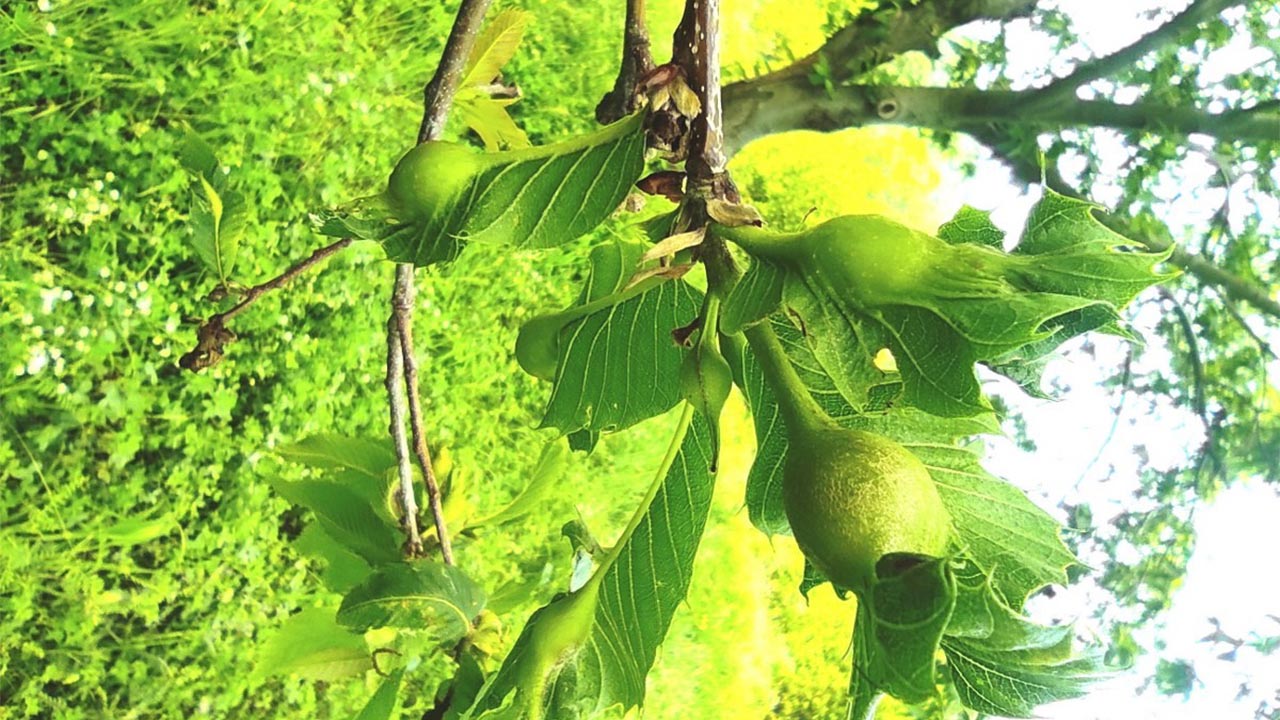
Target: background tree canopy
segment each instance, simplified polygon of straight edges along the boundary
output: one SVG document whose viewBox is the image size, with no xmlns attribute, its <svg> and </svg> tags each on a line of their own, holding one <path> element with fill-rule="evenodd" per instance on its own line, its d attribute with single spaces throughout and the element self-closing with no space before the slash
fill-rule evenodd
<svg viewBox="0 0 1280 720">
<path fill-rule="evenodd" d="M 217 153 L 222 199 L 242 204 L 233 279 L 248 286 L 274 276 L 321 245 L 308 214 L 380 191 L 422 116 L 421 94 L 450 30 L 456 3 L 288 3 L 40 2 L 0 8 L 0 593 L 0 717 L 354 717 L 380 683 L 362 646 L 307 664 L 281 649 L 287 632 L 322 632 L 325 619 L 301 608 L 336 606 L 334 567 L 309 559 L 324 538 L 276 489 L 319 476 L 289 459 L 307 436 L 385 436 L 384 359 L 390 268 L 380 248 L 360 243 L 238 317 L 227 361 L 197 375 L 177 368 L 219 277 L 203 263 L 184 149 L 195 134 Z M 1280 191 L 1280 10 L 1272 2 L 1110 3 L 999 0 L 862 2 L 745 0 L 722 7 L 725 140 L 737 185 L 773 226 L 787 230 L 848 213 L 879 213 L 932 233 L 965 203 L 990 210 L 1013 237 L 1043 187 L 1105 204 L 1100 220 L 1155 252 L 1171 247 L 1179 278 L 1142 294 L 1126 314 L 1146 344 L 1087 336 L 1023 387 L 1067 400 L 1028 399 L 1008 381 L 984 376 L 1014 442 L 993 448 L 993 459 L 1071 530 L 1066 539 L 1092 571 L 1066 594 L 1097 615 L 1090 627 L 1109 637 L 1110 660 L 1136 665 L 1122 690 L 1231 701 L 1219 717 L 1280 718 L 1280 685 L 1267 664 L 1280 641 L 1276 615 L 1234 619 L 1231 597 L 1190 633 L 1204 636 L 1202 654 L 1170 651 L 1165 626 L 1195 549 L 1197 510 L 1236 484 L 1274 498 L 1280 477 Z M 574 518 L 607 546 L 623 528 L 663 451 L 672 416 L 604 437 L 592 455 L 557 453 L 551 431 L 537 429 L 546 390 L 518 369 L 510 351 L 523 321 L 566 305 L 583 283 L 591 247 L 622 230 L 616 221 L 554 253 L 510 252 L 479 245 L 420 281 L 416 330 L 430 440 L 448 453 L 446 510 L 461 524 L 497 515 L 536 478 L 548 478 L 518 511 L 475 531 L 462 548 L 470 575 L 489 579 L 490 608 L 508 630 L 494 649 L 500 656 L 530 613 L 567 585 L 575 569 L 561 529 Z M 692 585 L 648 679 L 650 717 L 834 717 L 844 710 L 852 617 L 828 586 L 799 597 L 803 560 L 788 537 L 765 538 L 752 527 L 741 500 L 753 451 L 750 417 L 737 398 L 724 419 L 725 455 Z M 528 140 L 540 145 L 595 130 L 595 103 L 614 85 L 624 2 L 499 2 L 530 12 L 521 43 L 502 73 L 524 96 L 506 109 Z M 1047 470 L 1067 407 L 1103 426 L 1102 435 L 1066 435 L 1085 466 Z M 675 0 L 651 0 L 646 15 L 659 62 L 682 8 Z M 886 701 L 879 716 L 954 717 L 965 711 L 946 701 L 908 708 Z M 493 117 L 453 121 L 450 137 L 489 145 Z M 401 694 L 407 718 L 430 709 L 436 687 L 426 683 Z M 1223 662 L 1240 665 L 1239 686 L 1205 685 Z M 453 671 L 442 657 L 407 657 L 440 681 Z M 364 682 L 324 682 L 354 671 Z M 1251 572 L 1267 573 L 1260 547 Z M 1076 392 L 1096 405 L 1070 405 Z"/>
</svg>

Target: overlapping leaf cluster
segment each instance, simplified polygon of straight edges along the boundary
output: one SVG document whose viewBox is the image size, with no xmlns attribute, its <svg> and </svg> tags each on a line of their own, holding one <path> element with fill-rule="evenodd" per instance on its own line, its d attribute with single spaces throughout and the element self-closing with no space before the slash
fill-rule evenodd
<svg viewBox="0 0 1280 720">
<path fill-rule="evenodd" d="M 925 700 L 939 691 L 934 659 L 941 648 L 954 689 L 966 706 L 988 713 L 1024 718 L 1045 702 L 1076 696 L 1104 672 L 1100 658 L 1075 652 L 1071 626 L 1039 626 L 1021 615 L 1027 595 L 1046 585 L 1067 582 L 1065 570 L 1075 559 L 1059 538 L 1059 525 L 1015 487 L 983 471 L 970 438 L 999 429 L 977 388 L 973 365 L 980 360 L 1035 389 L 1044 357 L 1069 337 L 1095 328 L 1120 333 L 1117 310 L 1160 277 L 1151 269 L 1163 256 L 1135 252 L 1091 217 L 1088 204 L 1050 194 L 1033 211 L 1026 233 L 1014 253 L 1034 261 L 1020 264 L 1021 294 L 895 307 L 860 308 L 779 264 L 757 260 L 729 299 L 726 323 L 738 327 L 764 321 L 772 324 L 801 380 L 828 414 L 844 426 L 885 435 L 903 444 L 926 465 L 952 518 L 958 538 L 957 558 L 896 567 L 885 557 L 881 582 L 860 598 L 854 644 L 855 666 L 850 689 L 852 718 L 867 718 L 879 693 L 886 692 L 911 703 Z M 781 487 L 787 439 L 776 400 L 755 360 L 742 343 L 730 342 L 730 359 L 753 412 L 759 450 L 748 481 L 747 500 L 751 520 L 766 533 L 788 532 Z M 945 241 L 1000 248 L 1002 235 L 983 214 L 967 209 L 939 232 Z M 824 581 L 813 568 L 806 568 L 805 589 Z M 890 348 L 901 370 L 883 364 L 883 349 Z"/>
<path fill-rule="evenodd" d="M 287 499 L 315 515 L 296 542 L 299 550 L 323 563 L 322 579 L 328 589 L 343 596 L 337 610 L 317 605 L 292 618 L 268 640 L 258 664 L 260 674 L 289 673 L 331 681 L 372 669 L 372 654 L 361 634 L 373 628 L 393 628 L 425 633 L 443 647 L 475 633 L 486 604 L 486 593 L 461 570 L 432 561 L 406 562 L 399 550 L 402 535 L 393 518 L 395 510 L 389 503 L 395 482 L 395 459 L 387 443 L 328 435 L 314 437 L 280 449 L 281 457 L 322 471 L 315 479 L 275 482 L 275 489 Z M 389 703 L 393 705 L 401 674 L 394 674 L 371 700 L 365 713 L 378 712 Z M 384 714 L 373 714 L 368 717 L 390 717 L 390 709 Z"/>
<path fill-rule="evenodd" d="M 820 281 L 802 265 L 756 258 L 726 303 L 727 328 L 742 328 L 783 308 L 804 328 L 815 358 L 855 409 L 868 408 L 886 383 L 899 383 L 897 401 L 939 416 L 958 417 L 982 413 L 987 407 L 973 369 L 978 362 L 1011 377 L 1031 393 L 1038 393 L 1040 366 L 1064 340 L 1092 329 L 1121 334 L 1117 312 L 1147 286 L 1166 278 L 1152 270 L 1168 253 L 1145 253 L 1092 218 L 1092 204 L 1048 191 L 1031 212 L 1023 238 L 1010 253 L 1002 250 L 1003 234 L 985 214 L 967 207 L 939 230 L 939 238 L 955 249 L 953 259 L 944 252 L 930 272 L 921 274 L 913 291 L 870 306 L 859 303 L 856 293 Z M 980 256 L 985 283 L 965 283 L 966 263 Z M 890 377 L 876 360 L 887 349 L 896 361 L 896 372 Z M 963 293 L 934 288 L 951 283 L 964 284 Z M 732 241 L 734 230 L 721 230 Z M 858 237 L 840 238 L 855 243 Z"/>
<path fill-rule="evenodd" d="M 413 218 L 398 217 L 386 193 L 357 201 L 350 209 L 317 213 L 312 220 L 321 234 L 380 242 L 390 260 L 424 266 L 454 260 L 468 242 L 486 242 L 531 248 L 545 248 L 564 244 L 592 230 L 617 208 L 644 167 L 643 114 L 636 114 L 588 135 L 550 145 L 474 155 L 467 168 L 457 167 L 457 155 L 440 160 L 450 166 L 422 168 L 420 174 L 457 187 L 452 200 Z"/>
</svg>

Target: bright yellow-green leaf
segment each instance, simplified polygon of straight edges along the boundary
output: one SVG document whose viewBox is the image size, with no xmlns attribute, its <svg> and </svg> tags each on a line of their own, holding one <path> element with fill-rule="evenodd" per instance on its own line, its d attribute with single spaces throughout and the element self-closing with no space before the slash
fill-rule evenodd
<svg viewBox="0 0 1280 720">
<path fill-rule="evenodd" d="M 531 16 L 528 12 L 514 9 L 507 9 L 500 13 L 487 25 L 478 38 L 467 64 L 461 87 L 465 88 L 490 83 L 500 72 L 502 67 L 512 58 L 522 39 L 524 30 Z"/>
</svg>

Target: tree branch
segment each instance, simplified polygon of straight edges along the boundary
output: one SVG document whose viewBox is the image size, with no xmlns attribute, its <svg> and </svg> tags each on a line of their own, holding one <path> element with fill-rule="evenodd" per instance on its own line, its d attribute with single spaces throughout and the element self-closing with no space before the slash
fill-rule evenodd
<svg viewBox="0 0 1280 720">
<path fill-rule="evenodd" d="M 727 160 L 723 148 L 722 115 L 718 39 L 719 29 L 718 0 L 687 0 L 683 17 L 673 36 L 672 63 L 683 69 L 687 82 L 701 102 L 702 112 L 691 121 L 688 159 L 686 163 L 686 172 L 691 183 L 712 183 L 718 175 L 722 177 Z"/>
<path fill-rule="evenodd" d="M 389 396 L 392 434 L 398 463 L 401 502 L 405 513 L 402 519 L 407 535 L 406 554 L 413 557 L 422 554 L 423 548 L 417 522 L 411 470 L 408 462 L 409 450 L 403 426 L 405 397 L 401 395 L 398 379 L 404 380 L 415 454 L 422 473 L 444 563 L 452 566 L 454 559 L 443 513 L 439 487 L 434 474 L 422 424 L 416 361 L 412 340 L 413 309 L 416 292 L 414 284 L 414 266 L 400 263 L 396 268 L 392 302 L 392 313 L 388 323 L 387 389 Z M 424 90 L 424 112 L 417 139 L 419 144 L 438 139 L 442 134 L 454 96 L 483 19 L 491 0 L 462 0 L 435 74 Z"/>
<path fill-rule="evenodd" d="M 443 132 L 452 103 L 483 19 L 492 0 L 462 0 L 440 61 L 431 80 L 424 88 L 424 112 L 417 139 L 419 144 L 439 138 Z"/>
<path fill-rule="evenodd" d="M 937 39 L 953 28 L 979 20 L 1006 20 L 1030 13 L 1037 0 L 939 0 L 932 2 L 922 2 L 887 11 L 865 12 L 848 25 L 838 30 L 816 51 L 788 66 L 748 81 L 767 84 L 807 78 L 819 64 L 825 64 L 830 70 L 829 79 L 834 83 L 844 82 L 905 52 L 915 50 L 936 53 Z M 727 105 L 737 86 L 745 83 L 739 82 L 727 86 L 724 90 Z"/>
<path fill-rule="evenodd" d="M 401 516 L 400 523 L 406 537 L 404 552 L 405 556 L 414 557 L 423 554 L 423 546 L 417 522 L 418 506 L 412 483 L 412 467 L 404 425 L 404 404 L 400 394 L 405 379 L 401 337 L 397 316 L 393 313 L 387 323 L 387 368 L 384 384 L 390 400 L 390 431 L 396 451 L 397 473 L 400 483 L 399 495 Z"/>
<path fill-rule="evenodd" d="M 725 128 L 727 146 L 732 153 L 754 139 L 775 133 L 799 129 L 827 131 L 874 124 L 890 124 L 975 133 L 987 124 L 1011 122 L 1045 131 L 1078 126 L 1105 127 L 1121 130 L 1182 135 L 1197 133 L 1243 141 L 1270 142 L 1280 136 L 1280 112 L 1214 114 L 1192 107 L 1143 102 L 1127 105 L 1104 100 L 1080 100 L 1051 104 L 1034 103 L 1035 91 L 1006 91 L 970 89 L 856 85 L 844 86 L 828 91 L 804 81 L 764 84 L 749 81 L 732 85 L 733 95 L 726 93 Z"/>
<path fill-rule="evenodd" d="M 1055 80 L 1045 87 L 1034 91 L 1029 103 L 1035 107 L 1047 107 L 1057 104 L 1078 102 L 1076 93 L 1079 88 L 1133 66 L 1144 57 L 1176 39 L 1181 34 L 1218 15 L 1227 8 L 1243 4 L 1246 0 L 1197 0 L 1162 26 L 1143 36 L 1127 47 L 1109 55 L 1093 59 L 1078 66 L 1067 76 Z"/>
<path fill-rule="evenodd" d="M 623 48 L 618 75 L 612 90 L 605 95 L 595 109 L 596 120 L 602 124 L 612 123 L 636 111 L 636 88 L 640 79 L 653 70 L 654 65 L 650 50 L 650 42 L 644 16 L 644 0 L 627 0 Z"/>
<path fill-rule="evenodd" d="M 923 2 L 888 13 L 863 13 L 853 23 L 838 30 L 818 50 L 788 66 L 764 75 L 730 84 L 723 89 L 725 148 L 730 156 L 751 140 L 771 133 L 804 128 L 816 129 L 805 117 L 811 110 L 820 118 L 823 113 L 821 106 L 833 101 L 827 94 L 840 92 L 838 86 L 903 53 L 913 50 L 936 54 L 939 37 L 956 27 L 980 20 L 1007 20 L 1027 14 L 1035 7 L 1035 0 L 961 0 L 953 2 Z M 812 77 L 820 64 L 827 68 L 827 86 L 813 82 Z M 875 117 L 864 113 L 864 118 Z"/>
</svg>

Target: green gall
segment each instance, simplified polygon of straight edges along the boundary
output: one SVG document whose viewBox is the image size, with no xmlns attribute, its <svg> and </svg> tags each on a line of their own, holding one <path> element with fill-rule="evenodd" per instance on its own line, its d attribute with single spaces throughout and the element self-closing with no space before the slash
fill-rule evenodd
<svg viewBox="0 0 1280 720">
<path fill-rule="evenodd" d="M 431 218 L 442 210 L 450 209 L 458 197 L 468 186 L 474 176 L 487 166 L 486 156 L 466 145 L 442 141 L 430 141 L 416 146 L 403 156 L 390 175 L 386 195 L 388 205 L 396 219 L 402 222 L 411 222 Z"/>
<path fill-rule="evenodd" d="M 980 245 L 955 245 L 878 215 L 843 216 L 795 233 L 780 233 L 749 226 L 735 227 L 716 226 L 713 232 L 744 248 L 748 253 L 781 263 L 840 298 L 864 309 L 898 304 L 932 307 L 940 300 L 1009 294 L 1015 290 L 1005 279 L 1007 273 L 1016 269 L 1024 260 Z"/>
<path fill-rule="evenodd" d="M 886 437 L 846 428 L 833 427 L 790 432 L 782 487 L 785 511 L 798 544 L 810 562 L 836 584 L 864 593 L 876 581 L 875 567 L 880 558 L 893 552 L 941 558 L 946 553 L 951 537 L 951 519 L 925 466 L 905 448 Z"/>
<path fill-rule="evenodd" d="M 539 379 L 550 381 L 554 380 L 559 357 L 559 333 L 568 321 L 564 313 L 552 313 L 535 317 L 521 326 L 518 333 L 514 351 L 517 362 L 525 372 Z"/>
<path fill-rule="evenodd" d="M 732 369 L 714 342 L 699 342 L 684 358 L 680 372 L 680 386 L 682 397 L 707 419 L 711 429 L 712 445 L 712 464 L 711 471 L 715 473 L 719 449 L 719 418 L 733 385 Z"/>
</svg>

